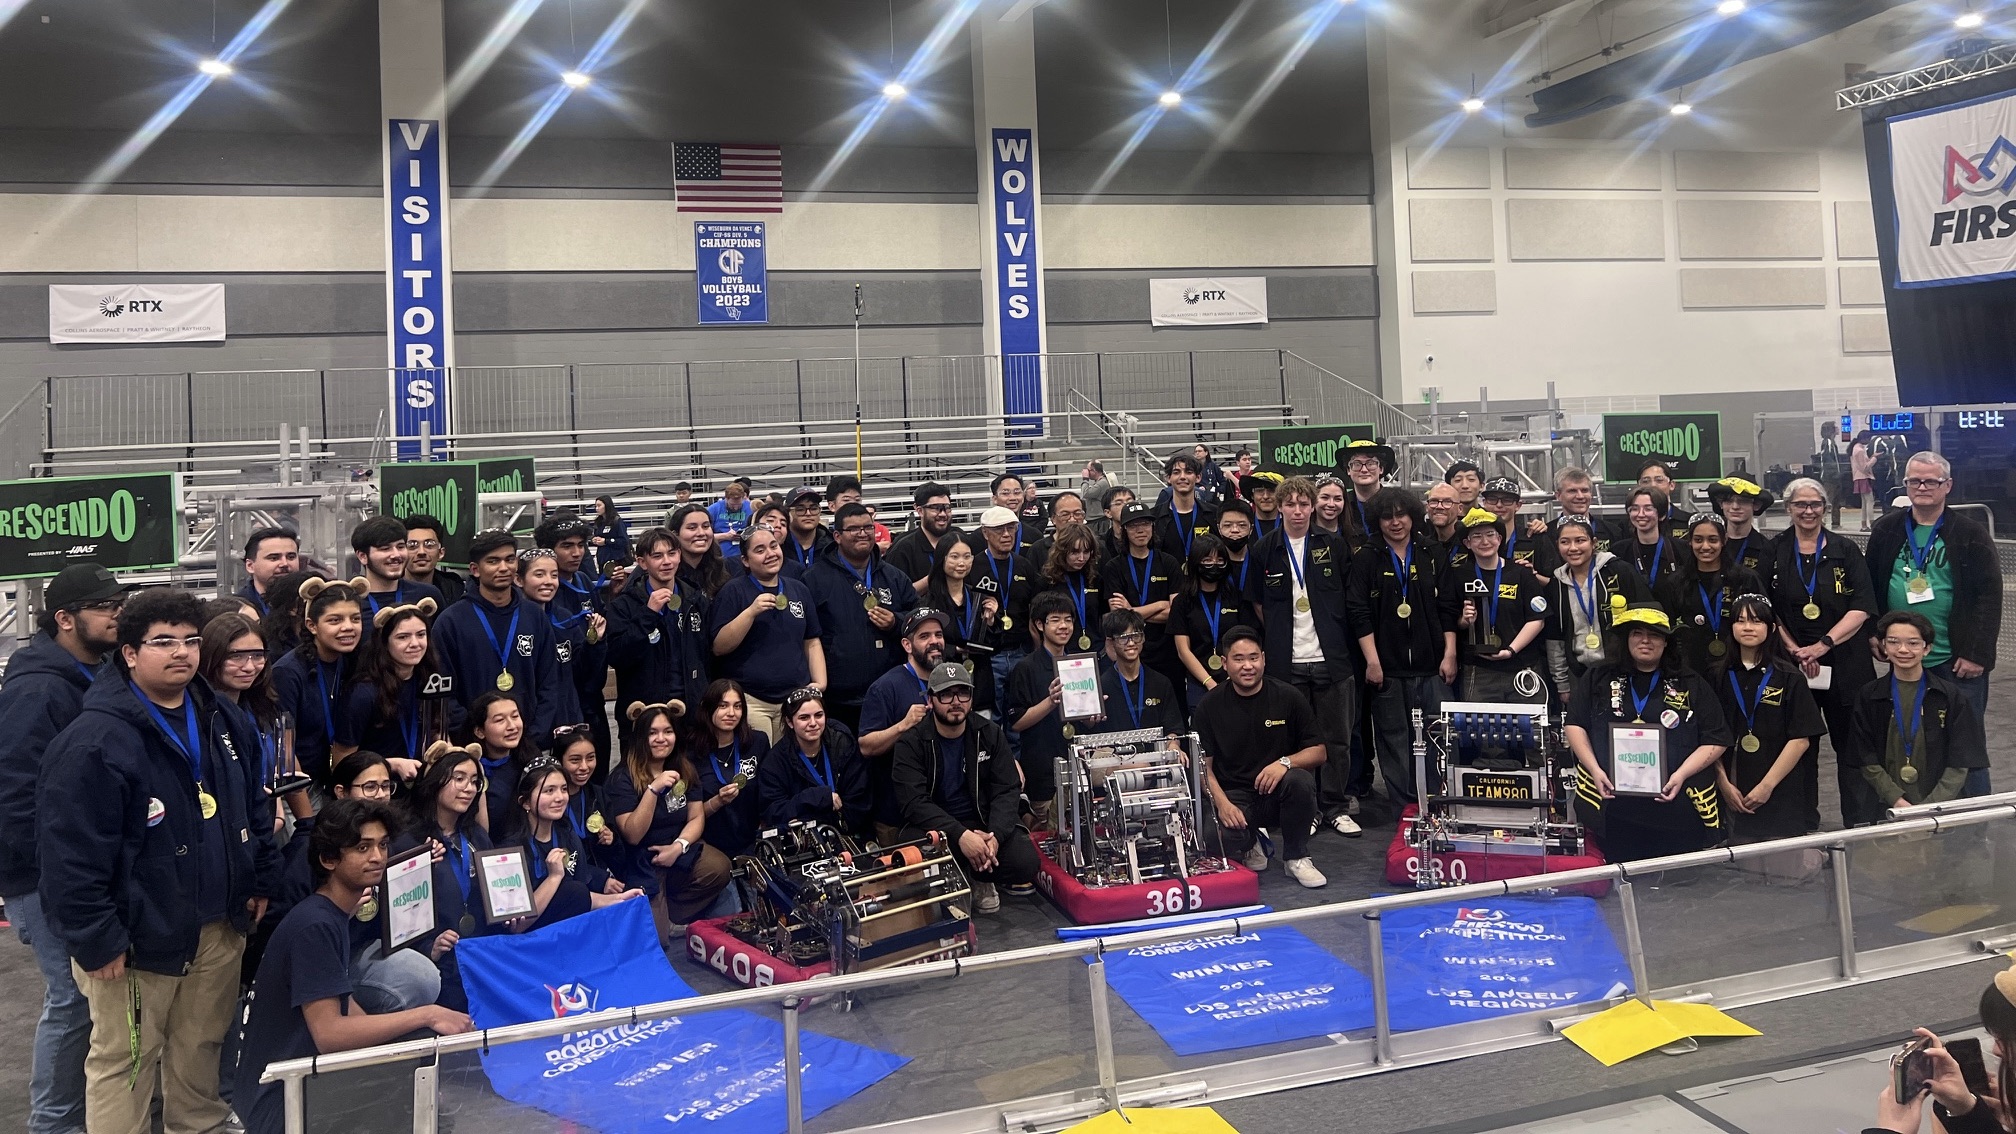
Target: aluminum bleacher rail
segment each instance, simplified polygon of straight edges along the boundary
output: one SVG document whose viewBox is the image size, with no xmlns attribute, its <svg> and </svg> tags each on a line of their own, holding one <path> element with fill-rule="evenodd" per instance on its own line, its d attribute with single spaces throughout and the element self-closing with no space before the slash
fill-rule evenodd
<svg viewBox="0 0 2016 1134">
<path fill-rule="evenodd" d="M 1477 901 L 1603 881 L 1615 882 L 1635 991 L 1642 998 L 1710 1000 L 1719 1008 L 1735 1008 L 1978 960 L 2016 928 L 2005 924 L 1874 949 L 1858 949 L 1850 888 L 1849 847 L 1949 832 L 2016 818 L 2016 792 L 1962 801 L 1874 826 L 1503 881 L 1455 886 L 969 957 L 741 990 L 269 1064 L 261 1081 L 283 1083 L 288 1134 L 306 1131 L 303 1084 L 307 1077 L 537 1040 L 725 1009 L 778 1005 L 784 1013 L 784 1071 L 790 1131 L 803 1130 L 798 1014 L 807 998 L 918 984 L 1066 959 L 1084 959 L 1094 1005 L 1106 1005 L 1105 954 L 1112 951 L 1271 928 L 1363 919 L 1375 944 L 1370 954 L 1376 1025 L 1370 1039 L 1347 1040 L 1119 1081 L 1109 1012 L 1094 1008 L 1089 1037 L 1097 1068 L 1098 1086 L 877 1124 L 874 1130 L 907 1134 L 958 1134 L 1059 1128 L 1107 1109 L 1172 1104 L 1197 1105 L 1548 1042 L 1569 1022 L 1601 1006 L 1581 1004 L 1396 1035 L 1389 1026 L 1387 972 L 1379 942 L 1382 913 L 1424 905 Z M 1691 868 L 1756 861 L 1788 851 L 1824 850 L 1831 866 L 1832 911 L 1839 928 L 1836 956 L 1665 987 L 1657 984 L 1647 964 L 1633 880 Z M 415 1069 L 415 1133 L 435 1131 L 435 1061 Z"/>
</svg>

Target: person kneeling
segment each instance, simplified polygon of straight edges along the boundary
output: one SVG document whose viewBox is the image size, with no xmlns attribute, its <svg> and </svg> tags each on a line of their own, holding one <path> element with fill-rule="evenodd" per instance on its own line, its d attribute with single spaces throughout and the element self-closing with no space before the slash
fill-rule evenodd
<svg viewBox="0 0 2016 1134">
<path fill-rule="evenodd" d="M 974 881 L 974 901 L 977 912 L 995 912 L 1001 906 L 997 885 L 1031 884 L 1039 871 L 1037 851 L 1019 820 L 1020 782 L 1005 733 L 996 723 L 972 715 L 973 678 L 964 667 L 946 662 L 933 669 L 928 680 L 929 715 L 900 736 L 892 753 L 892 782 L 907 841 L 938 831 L 948 839 Z"/>
<path fill-rule="evenodd" d="M 512 921 L 512 929 L 536 930 L 625 899 L 644 897 L 642 889 L 625 886 L 590 857 L 576 832 L 564 820 L 570 800 L 568 774 L 559 762 L 543 758 L 533 763 L 519 779 L 515 796 L 523 817 L 526 857 L 533 884 L 534 913 Z"/>
<path fill-rule="evenodd" d="M 351 998 L 349 922 L 360 903 L 383 879 L 392 834 L 400 825 L 396 813 L 382 802 L 340 798 L 322 809 L 311 837 L 310 860 L 318 889 L 289 912 L 273 934 L 262 957 L 252 989 L 235 1092 L 247 1132 L 276 1134 L 285 1128 L 283 1084 L 258 1082 L 268 1063 L 357 1049 L 392 1042 L 422 1029 L 445 1035 L 472 1031 L 470 1016 L 434 1004 L 380 1015 L 366 1012 Z"/>
<path fill-rule="evenodd" d="M 1229 679 L 1208 692 L 1193 714 L 1192 723 L 1207 757 L 1207 787 L 1214 807 L 1220 843 L 1257 873 L 1266 870 L 1267 852 L 1258 841 L 1258 827 L 1272 827 L 1281 839 L 1286 873 L 1307 889 L 1328 884 L 1307 853 L 1317 816 L 1316 771 L 1327 759 L 1324 743 L 1309 703 L 1287 684 L 1265 676 L 1265 654 L 1258 631 L 1240 624 L 1225 631 L 1220 645 Z"/>
</svg>

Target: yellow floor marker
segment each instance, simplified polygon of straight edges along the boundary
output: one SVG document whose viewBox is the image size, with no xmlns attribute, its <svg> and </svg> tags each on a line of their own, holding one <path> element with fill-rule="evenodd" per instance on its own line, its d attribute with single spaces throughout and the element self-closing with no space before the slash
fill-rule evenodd
<svg viewBox="0 0 2016 1134">
<path fill-rule="evenodd" d="M 1691 1038 L 1711 1036 L 1752 1036 L 1762 1034 L 1710 1005 L 1656 1001 L 1650 1006 L 1634 998 L 1563 1030 L 1563 1035 L 1606 1066 L 1612 1066 L 1646 1052 Z"/>
<path fill-rule="evenodd" d="M 1955 932 L 1969 925 L 1982 921 L 1998 912 L 1999 907 L 1991 904 L 1969 904 L 1942 907 L 1916 917 L 1897 923 L 1899 927 L 1908 931 L 1940 936 Z"/>
<path fill-rule="evenodd" d="M 1062 1134 L 1238 1134 L 1236 1129 L 1209 1107 L 1190 1108 L 1134 1108 L 1123 1111 L 1110 1111 L 1089 1120 L 1067 1128 Z"/>
</svg>

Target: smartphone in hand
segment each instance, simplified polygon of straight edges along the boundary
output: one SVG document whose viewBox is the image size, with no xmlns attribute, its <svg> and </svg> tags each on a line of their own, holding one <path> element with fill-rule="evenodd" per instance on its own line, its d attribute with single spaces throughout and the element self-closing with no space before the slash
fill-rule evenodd
<svg viewBox="0 0 2016 1134">
<path fill-rule="evenodd" d="M 1929 1038 L 1919 1037 L 1905 1044 L 1891 1059 L 1893 1097 L 1899 1105 L 1911 1103 L 1922 1095 L 1931 1076 L 1932 1065 L 1927 1050 L 1932 1042 Z"/>
</svg>

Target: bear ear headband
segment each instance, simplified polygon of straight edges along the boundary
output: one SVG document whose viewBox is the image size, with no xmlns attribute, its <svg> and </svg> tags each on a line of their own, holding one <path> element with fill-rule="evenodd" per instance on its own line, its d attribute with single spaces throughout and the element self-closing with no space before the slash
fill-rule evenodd
<svg viewBox="0 0 2016 1134">
<path fill-rule="evenodd" d="M 297 592 L 304 603 L 311 601 L 325 590 L 332 587 L 347 587 L 358 595 L 366 594 L 368 589 L 367 581 L 361 576 L 347 581 L 337 580 L 311 579 L 301 585 Z"/>
<path fill-rule="evenodd" d="M 2016 1004 L 2016 964 L 1996 974 L 1993 983 L 1997 990 L 2012 1004 Z"/>
<path fill-rule="evenodd" d="M 431 597 L 424 597 L 417 602 L 382 609 L 373 618 L 374 628 L 382 631 L 392 621 L 409 613 L 417 613 L 430 623 L 437 610 L 437 605 Z"/>
<path fill-rule="evenodd" d="M 683 702 L 677 699 L 673 699 L 666 702 L 656 703 L 633 702 L 626 711 L 626 716 L 630 721 L 635 722 L 648 712 L 655 709 L 664 709 L 670 717 L 676 719 L 684 715 L 686 708 Z"/>
<path fill-rule="evenodd" d="M 423 764 L 429 768 L 435 765 L 438 761 L 451 755 L 466 755 L 480 759 L 482 752 L 480 745 L 473 743 L 465 746 L 457 747 L 444 740 L 438 740 L 430 744 L 423 754 Z"/>
</svg>

